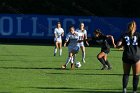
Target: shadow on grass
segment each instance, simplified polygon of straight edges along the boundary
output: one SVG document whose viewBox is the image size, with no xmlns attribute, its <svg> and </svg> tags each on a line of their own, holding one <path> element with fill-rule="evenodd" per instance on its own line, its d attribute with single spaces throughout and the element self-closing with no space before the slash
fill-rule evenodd
<svg viewBox="0 0 140 93">
<path fill-rule="evenodd" d="M 92 76 L 90 75 L 99 76 L 122 76 L 124 74 L 101 74 L 89 73 L 66 73 L 60 72 L 62 73 L 58 72 L 60 73 L 45 73 L 48 74 L 54 74 L 58 75 L 62 74 L 69 75 L 77 75 L 82 76 L 80 75 L 85 76 Z"/>
<path fill-rule="evenodd" d="M 103 74 L 89 73 L 76 73 L 78 72 L 72 73 L 65 73 L 67 72 L 64 73 L 63 71 L 71 71 L 69 70 L 74 71 L 74 70 L 69 69 L 65 69 L 65 70 L 61 68 L 54 68 L 40 67 L 0 67 L 2 69 L 17 69 L 17 70 L 21 69 L 25 69 L 26 71 L 26 69 L 37 70 L 63 70 L 61 71 L 63 72 L 59 72 L 47 73 L 45 74 L 57 74 L 55 75 L 59 74 L 58 75 L 62 74 L 69 75 L 83 75 L 88 76 L 92 75 L 97 76 L 109 76 L 107 75 L 114 76 L 122 76 L 122 74 L 117 74 L 111 73 L 107 74 Z"/>
<path fill-rule="evenodd" d="M 27 88 L 40 89 L 79 89 L 81 88 L 77 88 L 65 87 L 19 87 L 22 88 Z"/>
<path fill-rule="evenodd" d="M 49 69 L 52 70 L 50 69 L 55 70 L 63 70 L 60 68 L 53 68 L 41 67 L 0 67 L 0 68 L 5 69 Z"/>
<path fill-rule="evenodd" d="M 19 87 L 22 88 L 30 88 L 44 90 L 51 89 L 56 90 L 54 89 L 59 90 L 72 93 L 121 93 L 121 89 L 94 89 L 82 88 L 78 88 L 64 87 Z M 127 92 L 130 93 L 132 92 Z"/>
</svg>

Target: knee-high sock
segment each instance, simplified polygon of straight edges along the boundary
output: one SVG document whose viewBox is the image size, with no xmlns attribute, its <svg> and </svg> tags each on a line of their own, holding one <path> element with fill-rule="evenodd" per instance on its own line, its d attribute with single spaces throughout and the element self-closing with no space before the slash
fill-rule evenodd
<svg viewBox="0 0 140 93">
<path fill-rule="evenodd" d="M 138 75 L 134 75 L 133 78 L 133 91 L 137 91 L 137 89 L 139 81 L 139 76 Z"/>
<path fill-rule="evenodd" d="M 82 60 L 85 60 L 85 52 L 82 52 Z"/>
<path fill-rule="evenodd" d="M 62 53 L 62 49 L 63 48 L 59 49 L 59 54 L 61 57 Z"/>
<path fill-rule="evenodd" d="M 106 65 L 104 59 L 102 58 L 98 58 L 98 59 L 102 64 L 103 65 L 105 66 Z"/>
<path fill-rule="evenodd" d="M 66 67 L 68 65 L 71 60 L 71 57 L 68 57 L 66 61 Z"/>
<path fill-rule="evenodd" d="M 54 54 L 58 53 L 57 52 L 57 48 L 55 46 L 54 50 Z"/>
<path fill-rule="evenodd" d="M 71 58 L 71 63 L 73 64 L 74 63 L 73 58 L 72 56 Z"/>
<path fill-rule="evenodd" d="M 122 81 L 123 89 L 126 89 L 127 85 L 128 85 L 129 75 L 130 74 L 124 74 L 123 77 Z"/>
<path fill-rule="evenodd" d="M 109 64 L 108 60 L 106 60 L 105 63 L 108 67 L 111 67 L 110 62 Z"/>
<path fill-rule="evenodd" d="M 77 61 L 76 60 L 76 55 L 77 54 L 73 55 L 73 62 Z"/>
</svg>

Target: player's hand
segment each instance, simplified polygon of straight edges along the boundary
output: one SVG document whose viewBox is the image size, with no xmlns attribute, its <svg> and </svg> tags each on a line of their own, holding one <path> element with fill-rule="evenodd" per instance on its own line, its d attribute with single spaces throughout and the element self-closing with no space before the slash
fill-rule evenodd
<svg viewBox="0 0 140 93">
<path fill-rule="evenodd" d="M 88 47 L 89 45 L 89 43 L 85 43 L 87 44 Z"/>
<path fill-rule="evenodd" d="M 116 46 L 117 45 L 113 44 L 114 48 L 116 48 Z"/>
</svg>

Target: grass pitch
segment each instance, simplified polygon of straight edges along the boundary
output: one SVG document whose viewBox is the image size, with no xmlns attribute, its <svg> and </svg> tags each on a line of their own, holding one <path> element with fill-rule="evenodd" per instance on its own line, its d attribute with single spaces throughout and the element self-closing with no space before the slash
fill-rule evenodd
<svg viewBox="0 0 140 93">
<path fill-rule="evenodd" d="M 109 55 L 108 54 L 108 59 L 112 65 L 113 69 L 111 70 L 99 70 L 101 69 L 101 65 L 95 56 L 100 52 L 100 48 L 96 47 L 86 47 L 86 64 L 82 63 L 82 67 L 77 69 L 73 70 L 70 69 L 70 63 L 67 70 L 61 70 L 60 68 L 65 62 L 68 55 L 67 48 L 63 48 L 63 54 L 61 57 L 57 55 L 58 56 L 53 57 L 53 52 L 54 46 L 50 46 L 22 45 L 0 45 L 0 93 L 121 93 L 122 89 L 121 80 L 122 82 L 122 60 L 121 62 L 122 51 L 117 51 L 117 49 L 111 49 L 111 51 Z M 132 88 L 132 76 L 130 76 L 128 87 L 128 89 L 129 93 L 131 92 Z M 77 61 L 81 61 L 81 51 L 80 51 L 77 56 Z"/>
</svg>

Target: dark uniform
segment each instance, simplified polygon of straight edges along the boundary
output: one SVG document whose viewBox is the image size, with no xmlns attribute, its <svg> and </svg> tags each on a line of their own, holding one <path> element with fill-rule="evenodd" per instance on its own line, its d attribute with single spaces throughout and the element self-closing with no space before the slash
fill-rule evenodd
<svg viewBox="0 0 140 93">
<path fill-rule="evenodd" d="M 133 36 L 130 35 L 130 33 L 126 33 L 121 37 L 124 48 L 123 56 L 122 59 L 124 63 L 133 64 L 134 64 L 140 60 L 140 33 L 136 32 L 135 32 Z"/>
<path fill-rule="evenodd" d="M 107 41 L 107 37 L 105 35 L 101 35 L 98 37 L 93 38 L 97 41 L 95 42 L 99 43 L 101 46 L 101 52 L 103 52 L 107 54 L 110 52 L 110 46 L 108 42 Z"/>
</svg>

